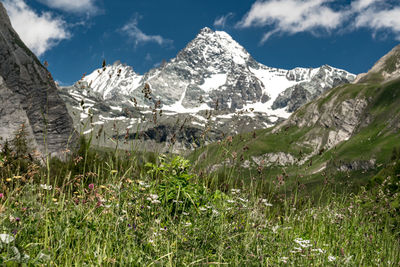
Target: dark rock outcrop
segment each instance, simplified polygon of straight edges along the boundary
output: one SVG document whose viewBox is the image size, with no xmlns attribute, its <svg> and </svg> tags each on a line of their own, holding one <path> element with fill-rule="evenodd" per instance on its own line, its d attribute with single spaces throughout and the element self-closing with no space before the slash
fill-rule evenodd
<svg viewBox="0 0 400 267">
<path fill-rule="evenodd" d="M 3 81 L 1 86 L 0 95 L 1 103 L 0 114 L 1 136 L 5 139 L 11 139 L 15 131 L 15 126 L 24 123 L 28 131 L 32 135 L 35 148 L 44 154 L 47 152 L 57 156 L 61 156 L 61 151 L 66 148 L 69 140 L 74 140 L 72 119 L 69 115 L 64 103 L 58 94 L 57 88 L 51 75 L 34 54 L 27 48 L 13 28 L 6 11 L 0 2 L 0 75 Z"/>
</svg>

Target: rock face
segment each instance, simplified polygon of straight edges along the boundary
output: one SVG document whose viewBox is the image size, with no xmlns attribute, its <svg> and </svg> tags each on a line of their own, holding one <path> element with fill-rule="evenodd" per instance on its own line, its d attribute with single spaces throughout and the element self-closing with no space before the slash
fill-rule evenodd
<svg viewBox="0 0 400 267">
<path fill-rule="evenodd" d="M 32 135 L 34 144 L 39 151 L 43 153 L 48 152 L 54 155 L 61 155 L 61 150 L 66 148 L 69 138 L 73 136 L 73 124 L 65 105 L 59 95 L 56 87 L 51 75 L 42 65 L 35 55 L 26 47 L 12 27 L 5 9 L 0 2 L 0 63 L 1 89 L 0 98 L 4 101 L 1 101 L 0 114 L 1 136 L 5 139 L 12 139 L 16 127 L 23 123 L 27 126 L 28 132 Z"/>
<path fill-rule="evenodd" d="M 20 100 L 17 95 L 12 92 L 6 85 L 2 77 L 0 76 L 0 133 L 0 140 L 6 140 L 12 138 L 15 133 L 20 129 L 22 125 L 27 125 L 27 136 L 28 140 L 32 142 L 33 147 L 37 147 L 37 144 L 34 138 L 33 134 L 32 129 L 29 125 L 29 120 L 26 113 L 23 109 L 21 105 Z"/>
<path fill-rule="evenodd" d="M 287 107 L 287 111 L 292 112 L 296 111 L 298 108 L 314 99 L 326 91 L 332 88 L 340 85 L 344 83 L 349 83 L 353 81 L 355 77 L 347 72 L 343 70 L 333 68 L 327 65 L 324 65 L 318 69 L 314 75 L 310 75 L 309 81 L 304 82 L 300 82 L 300 83 L 288 88 L 277 97 L 272 106 L 273 109 L 277 109 Z M 295 79 L 296 76 L 291 73 L 293 71 L 290 71 L 287 76 L 291 78 Z"/>
<path fill-rule="evenodd" d="M 134 72 L 133 68 L 118 62 L 103 67 L 84 77 L 73 86 L 59 88 L 78 129 L 92 114 L 94 122 L 106 129 L 110 129 L 110 122 L 115 120 L 122 125 L 120 131 L 131 128 L 136 129 L 140 120 L 143 127 L 143 117 L 150 121 L 156 105 L 162 112 L 163 116 L 158 119 L 158 124 L 151 126 L 146 124 L 143 135 L 162 128 L 160 124 L 164 124 L 169 139 L 179 137 L 183 147 L 192 147 L 192 135 L 196 138 L 206 132 L 211 135 L 209 141 L 215 141 L 225 134 L 229 135 L 272 126 L 288 118 L 290 114 L 302 105 L 334 86 L 352 81 L 355 76 L 347 72 L 326 65 L 318 68 L 298 68 L 287 70 L 268 67 L 255 61 L 248 52 L 227 33 L 204 28 L 176 57 L 142 76 Z M 185 127 L 175 127 L 174 121 L 186 122 Z M 177 128 L 184 131 L 183 133 L 172 133 Z M 82 132 L 90 133 L 89 129 L 84 128 Z M 82 108 L 82 99 L 87 108 Z"/>
</svg>

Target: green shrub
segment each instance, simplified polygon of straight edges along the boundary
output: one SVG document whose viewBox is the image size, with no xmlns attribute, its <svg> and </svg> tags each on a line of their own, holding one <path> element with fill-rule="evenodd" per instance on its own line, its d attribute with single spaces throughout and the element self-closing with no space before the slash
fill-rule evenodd
<svg viewBox="0 0 400 267">
<path fill-rule="evenodd" d="M 148 173 L 153 177 L 154 191 L 159 197 L 161 203 L 167 205 L 171 210 L 171 212 L 181 211 L 186 207 L 198 207 L 204 202 L 206 193 L 204 186 L 194 183 L 195 175 L 189 172 L 190 165 L 189 161 L 179 156 L 174 157 L 170 160 L 165 156 L 159 156 L 159 164 L 148 163 L 145 165 L 148 169 Z"/>
</svg>

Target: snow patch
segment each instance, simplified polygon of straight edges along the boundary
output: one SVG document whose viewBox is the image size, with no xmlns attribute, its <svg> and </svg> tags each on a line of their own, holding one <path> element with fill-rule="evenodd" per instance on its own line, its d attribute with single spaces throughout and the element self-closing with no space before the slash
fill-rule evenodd
<svg viewBox="0 0 400 267">
<path fill-rule="evenodd" d="M 221 86 L 225 84 L 227 79 L 227 74 L 215 74 L 210 77 L 211 78 L 206 78 L 203 84 L 199 86 L 203 91 L 208 92 L 213 91 L 211 90 L 217 89 Z"/>
</svg>

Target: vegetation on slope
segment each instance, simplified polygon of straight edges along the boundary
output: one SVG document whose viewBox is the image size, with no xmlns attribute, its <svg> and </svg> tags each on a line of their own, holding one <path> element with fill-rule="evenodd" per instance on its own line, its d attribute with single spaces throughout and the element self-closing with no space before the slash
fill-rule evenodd
<svg viewBox="0 0 400 267">
<path fill-rule="evenodd" d="M 381 84 L 377 83 L 352 84 L 344 85 L 327 92 L 316 100 L 299 109 L 288 121 L 277 127 L 240 135 L 228 138 L 221 142 L 199 149 L 188 157 L 194 161 L 199 172 L 216 171 L 223 181 L 230 177 L 250 183 L 249 179 L 253 177 L 267 188 L 281 176 L 286 177 L 286 181 L 294 187 L 300 182 L 311 187 L 310 191 L 320 188 L 328 176 L 332 183 L 339 188 L 345 177 L 354 183 L 354 189 L 358 189 L 382 168 L 391 162 L 391 154 L 393 147 L 398 147 L 400 139 L 400 79 Z M 330 148 L 326 147 L 329 134 L 338 130 L 337 126 L 327 127 L 323 119 L 334 113 L 343 102 L 351 99 L 365 99 L 367 104 L 361 113 L 355 129 L 350 138 Z M 295 159 L 285 164 L 270 164 L 260 161 L 265 155 L 284 153 L 283 157 L 289 154 Z M 318 121 L 312 125 L 298 126 L 298 121 L 306 121 L 315 111 L 315 106 L 320 117 Z M 321 144 L 317 147 L 313 146 L 312 142 L 321 138 Z M 346 188 L 349 183 L 342 183 Z"/>
<path fill-rule="evenodd" d="M 133 151 L 124 153 L 93 150 L 83 139 L 79 150 L 72 152 L 65 163 L 52 159 L 45 168 L 38 162 L 47 160 L 36 158 L 25 144 L 20 134 L 18 142 L 10 142 L 0 155 L 0 264 L 12 266 L 21 264 L 50 265 L 168 265 L 263 265 L 324 266 L 395 265 L 400 264 L 400 253 L 399 236 L 395 226 L 396 217 L 383 213 L 387 202 L 375 201 L 374 196 L 381 196 L 371 189 L 363 190 L 361 194 L 337 195 L 327 183 L 319 193 L 320 201 L 300 197 L 302 186 L 287 195 L 278 194 L 286 185 L 283 179 L 262 194 L 255 182 L 248 187 L 238 188 L 235 179 L 225 180 L 225 186 L 219 190 L 216 182 L 217 176 L 197 175 L 188 161 L 181 157 L 160 155 L 156 157 L 140 154 Z M 379 188 L 386 188 L 386 184 L 380 183 Z M 381 173 L 382 178 L 388 174 Z"/>
</svg>

